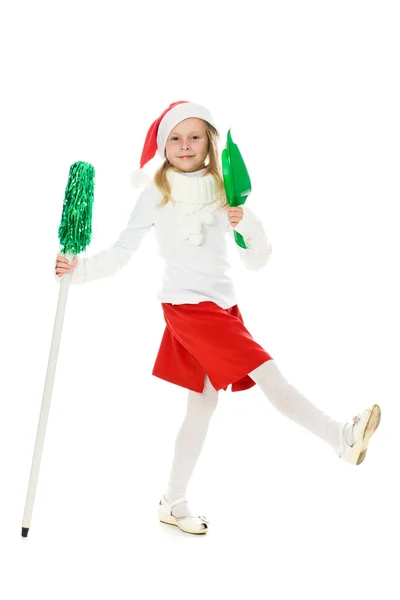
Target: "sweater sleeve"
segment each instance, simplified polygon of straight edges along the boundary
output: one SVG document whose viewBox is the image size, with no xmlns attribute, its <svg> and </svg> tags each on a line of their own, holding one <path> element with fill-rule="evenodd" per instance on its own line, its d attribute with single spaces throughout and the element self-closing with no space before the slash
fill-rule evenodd
<svg viewBox="0 0 400 600">
<path fill-rule="evenodd" d="M 272 253 L 272 248 L 269 236 L 262 223 L 248 206 L 242 204 L 243 212 L 243 218 L 234 229 L 228 222 L 229 233 L 238 251 L 242 261 L 249 270 L 259 270 L 267 264 Z M 243 248 L 237 244 L 234 235 L 235 230 L 243 236 L 247 248 Z"/>
<path fill-rule="evenodd" d="M 134 251 L 138 249 L 145 235 L 152 229 L 155 219 L 155 198 L 153 187 L 151 186 L 142 191 L 133 209 L 126 227 L 120 234 L 116 242 L 109 248 L 92 256 L 82 258 L 78 257 L 78 265 L 72 270 L 70 282 L 74 284 L 80 284 L 104 277 L 110 276 L 114 274 L 121 268 L 127 264 Z M 59 277 L 55 275 L 57 281 L 60 282 L 63 277 Z"/>
</svg>

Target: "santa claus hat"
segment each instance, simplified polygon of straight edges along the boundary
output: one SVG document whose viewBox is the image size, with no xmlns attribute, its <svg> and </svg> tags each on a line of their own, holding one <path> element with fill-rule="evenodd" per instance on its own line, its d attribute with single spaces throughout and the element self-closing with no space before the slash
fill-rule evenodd
<svg viewBox="0 0 400 600">
<path fill-rule="evenodd" d="M 178 101 L 170 105 L 152 124 L 147 133 L 141 156 L 139 168 L 131 174 L 131 181 L 132 185 L 136 186 L 144 182 L 141 170 L 144 165 L 154 157 L 157 151 L 163 159 L 164 158 L 165 146 L 169 134 L 174 127 L 183 120 L 189 118 L 199 118 L 205 120 L 217 129 L 214 119 L 208 109 L 199 104 L 187 101 Z M 150 179 L 146 175 L 145 179 Z"/>
</svg>

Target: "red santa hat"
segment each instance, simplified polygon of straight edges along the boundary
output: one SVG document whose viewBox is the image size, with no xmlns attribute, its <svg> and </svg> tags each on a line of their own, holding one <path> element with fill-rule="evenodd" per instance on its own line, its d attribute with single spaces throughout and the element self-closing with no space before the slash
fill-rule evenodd
<svg viewBox="0 0 400 600">
<path fill-rule="evenodd" d="M 199 118 L 205 120 L 217 129 L 214 119 L 208 109 L 199 104 L 187 101 L 178 101 L 171 104 L 151 125 L 147 133 L 141 156 L 139 168 L 131 174 L 131 183 L 135 186 L 143 182 L 141 168 L 154 157 L 157 151 L 162 158 L 164 158 L 165 146 L 169 134 L 174 127 L 183 120 L 189 118 Z"/>
</svg>

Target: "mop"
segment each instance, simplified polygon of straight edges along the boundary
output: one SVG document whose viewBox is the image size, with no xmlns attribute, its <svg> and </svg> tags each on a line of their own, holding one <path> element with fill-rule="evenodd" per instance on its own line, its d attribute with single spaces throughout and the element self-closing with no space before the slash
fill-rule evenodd
<svg viewBox="0 0 400 600">
<path fill-rule="evenodd" d="M 94 167 L 88 163 L 79 161 L 71 165 L 66 188 L 61 221 L 58 231 L 58 236 L 61 248 L 60 252 L 65 255 L 70 263 L 76 255 L 85 250 L 91 239 L 91 231 L 92 211 L 94 195 Z M 67 273 L 63 277 L 61 282 L 50 351 L 34 450 L 22 524 L 22 537 L 27 537 L 30 528 L 42 454 L 56 368 L 58 354 L 71 273 Z"/>
</svg>

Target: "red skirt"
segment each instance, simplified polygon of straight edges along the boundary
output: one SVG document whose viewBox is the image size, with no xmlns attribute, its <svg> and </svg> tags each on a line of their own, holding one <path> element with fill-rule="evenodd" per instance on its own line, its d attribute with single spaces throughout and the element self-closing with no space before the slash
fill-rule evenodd
<svg viewBox="0 0 400 600">
<path fill-rule="evenodd" d="M 185 304 L 175 305 L 168 303 L 162 303 L 166 326 L 152 373 L 155 376 L 175 384 L 200 393 L 203 391 L 205 374 L 207 374 L 215 390 L 226 389 L 232 383 L 231 392 L 242 391 L 252 387 L 256 384 L 247 374 L 272 358 L 253 338 L 244 325 L 242 317 L 237 305 L 224 310 L 212 301 L 206 301 L 195 304 Z"/>
</svg>

